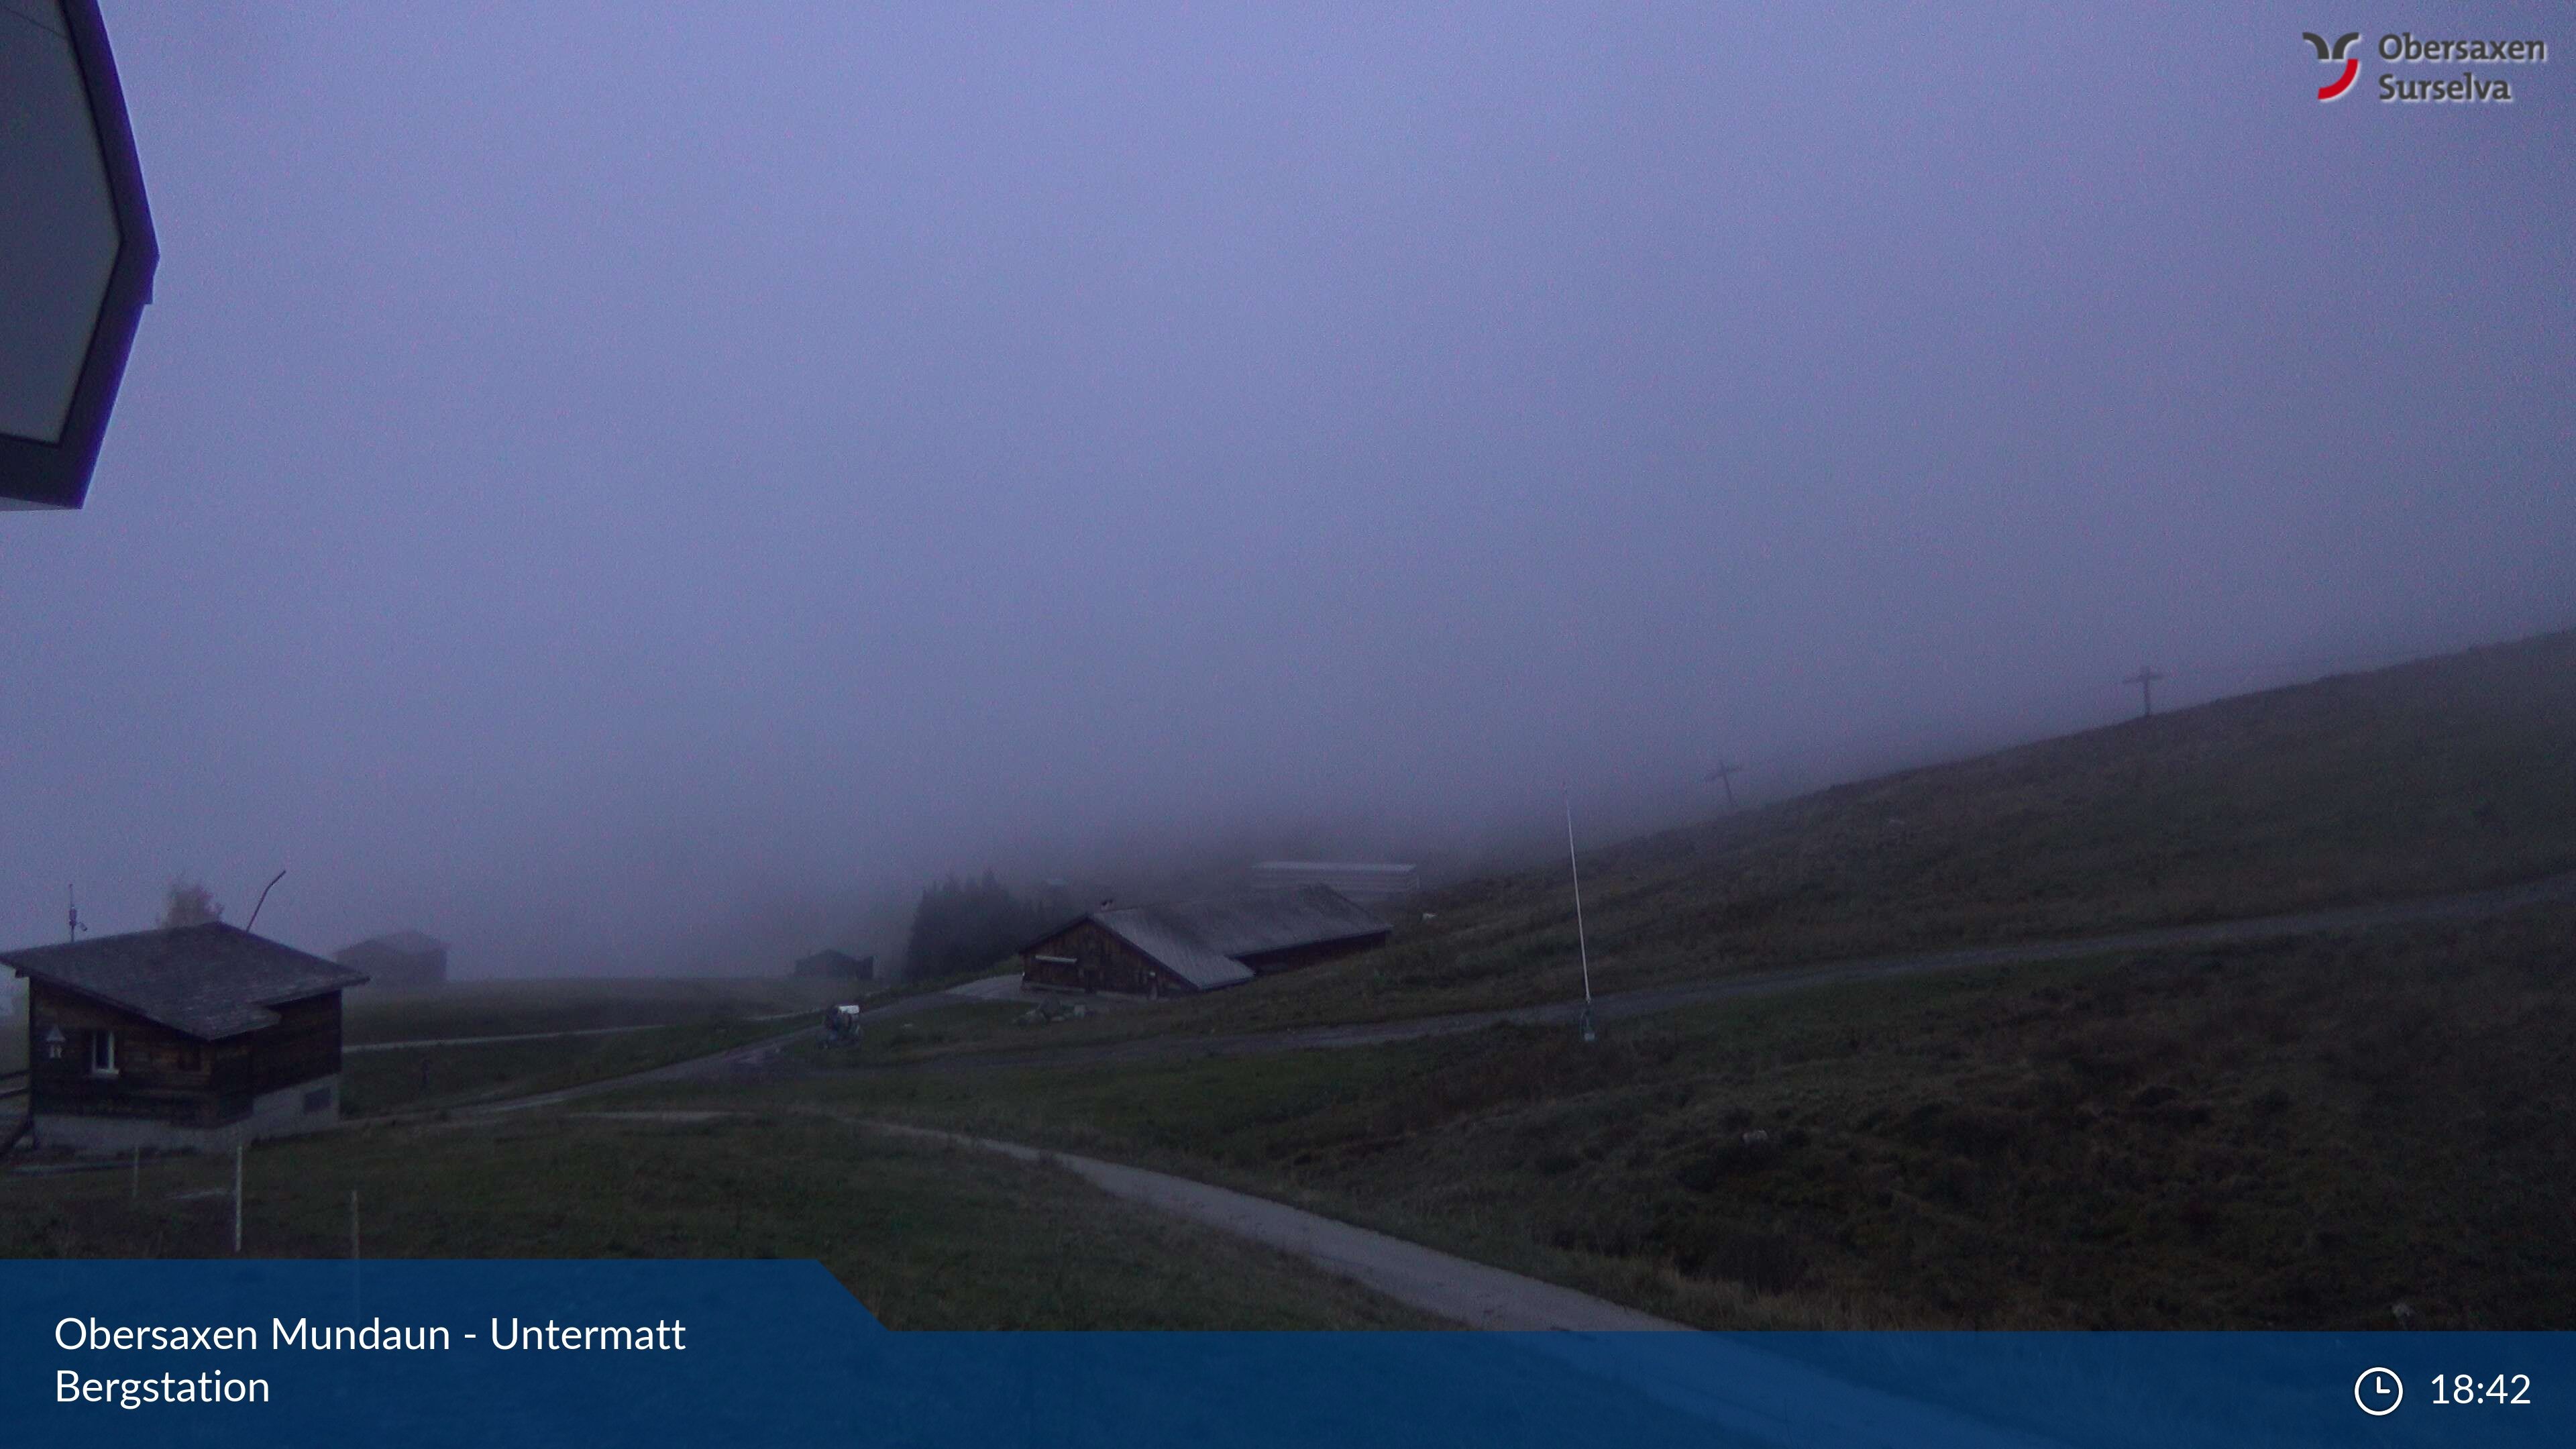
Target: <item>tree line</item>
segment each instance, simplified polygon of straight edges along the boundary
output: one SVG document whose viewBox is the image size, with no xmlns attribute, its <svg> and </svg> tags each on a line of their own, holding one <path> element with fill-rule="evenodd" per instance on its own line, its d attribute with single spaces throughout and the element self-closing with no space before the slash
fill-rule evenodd
<svg viewBox="0 0 2576 1449">
<path fill-rule="evenodd" d="M 1029 942 L 1078 914 L 1062 891 L 1046 890 L 1024 896 L 1009 889 L 989 870 L 979 880 L 952 876 L 925 889 L 914 912 L 905 953 L 905 977 L 919 979 L 989 971 L 1010 957 Z"/>
</svg>

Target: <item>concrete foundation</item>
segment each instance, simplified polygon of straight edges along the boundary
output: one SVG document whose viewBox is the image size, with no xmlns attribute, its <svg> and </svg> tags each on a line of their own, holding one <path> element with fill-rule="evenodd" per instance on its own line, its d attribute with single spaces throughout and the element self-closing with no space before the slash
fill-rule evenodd
<svg viewBox="0 0 2576 1449">
<path fill-rule="evenodd" d="M 335 1073 L 257 1097 L 247 1117 L 212 1128 L 187 1126 L 144 1117 L 85 1116 L 38 1110 L 33 1113 L 35 1143 L 42 1148 L 69 1147 L 80 1153 L 120 1154 L 140 1149 L 153 1152 L 228 1150 L 238 1143 L 326 1130 L 340 1122 L 340 1075 Z"/>
</svg>

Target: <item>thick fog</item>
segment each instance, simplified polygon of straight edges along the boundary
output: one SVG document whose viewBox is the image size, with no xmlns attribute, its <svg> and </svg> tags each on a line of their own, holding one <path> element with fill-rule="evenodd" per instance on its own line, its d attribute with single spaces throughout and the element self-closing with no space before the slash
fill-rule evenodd
<svg viewBox="0 0 2576 1449">
<path fill-rule="evenodd" d="M 2513 104 L 2384 105 L 2372 77 L 2331 105 L 2299 24 L 2576 40 L 2564 7 L 2306 16 L 2217 3 L 2121 21 L 2016 5 L 1950 15 L 1796 6 L 150 5 L 107 7 L 165 256 L 86 510 L 0 516 L 0 938 L 60 940 L 68 884 L 100 932 L 150 925 L 174 874 L 203 877 L 238 922 L 281 867 L 258 929 L 321 952 L 402 925 L 448 937 L 460 975 L 770 969 L 819 944 L 892 947 L 898 905 L 950 870 L 1112 885 L 1285 852 L 1425 860 L 1464 870 L 1543 840 L 1564 792 L 1597 838 L 1718 809 L 1720 761 L 1754 800 L 1865 768 L 2123 718 L 2144 662 L 2176 703 L 2576 622 L 2576 79 L 2564 64 L 2512 67 Z"/>
</svg>

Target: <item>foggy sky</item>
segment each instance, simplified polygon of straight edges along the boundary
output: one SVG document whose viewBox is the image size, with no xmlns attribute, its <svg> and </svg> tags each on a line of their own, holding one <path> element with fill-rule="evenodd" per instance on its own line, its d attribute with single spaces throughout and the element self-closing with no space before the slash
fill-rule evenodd
<svg viewBox="0 0 2576 1449">
<path fill-rule="evenodd" d="M 1274 847 L 1473 859 L 1572 797 L 1603 832 L 1705 813 L 1720 757 L 1758 794 L 1865 764 L 2121 718 L 2144 660 L 2182 701 L 2576 621 L 2575 94 L 2560 63 L 2509 68 L 2514 105 L 2383 106 L 2375 54 L 2337 104 L 2291 18 L 2224 4 L 2116 20 L 2033 5 L 1900 20 L 1878 7 L 1100 6 L 111 4 L 107 8 L 165 257 L 85 511 L 0 515 L 0 939 L 59 940 L 67 881 L 101 932 L 148 925 L 174 873 L 203 876 L 237 920 L 280 867 L 260 930 L 317 951 L 406 924 L 452 939 L 460 974 L 771 967 L 951 869 L 1104 875 L 1113 859 Z M 2576 39 L 2566 7 L 2340 12 L 2332 29 Z"/>
</svg>

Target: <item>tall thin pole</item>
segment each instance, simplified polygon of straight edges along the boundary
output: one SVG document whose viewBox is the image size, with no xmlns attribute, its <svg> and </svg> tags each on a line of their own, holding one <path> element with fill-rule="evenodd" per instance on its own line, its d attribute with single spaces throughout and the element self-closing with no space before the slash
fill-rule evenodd
<svg viewBox="0 0 2576 1449">
<path fill-rule="evenodd" d="M 2126 678 L 2122 682 L 2139 685 L 2142 692 L 2142 718 L 2153 716 L 2152 693 L 2152 684 L 2167 676 L 2143 664 L 2138 673 Z"/>
<path fill-rule="evenodd" d="M 1581 965 L 1584 999 L 1581 1021 L 1582 1034 L 1585 1041 L 1593 1041 L 1595 1034 L 1592 1012 L 1592 992 L 1589 979 L 1588 948 L 1580 896 L 1579 863 L 1576 852 L 1574 829 L 1571 814 L 1569 789 L 1565 798 L 1565 815 L 1568 841 L 1569 859 L 1578 929 L 1578 948 Z"/>
<path fill-rule="evenodd" d="M 360 1235 L 359 1191 L 352 1188 L 349 1200 L 351 1252 L 352 1316 L 354 1319 L 362 1309 L 362 1271 Z"/>
<path fill-rule="evenodd" d="M 240 1254 L 242 1243 L 242 1205 L 244 1145 L 238 1141 L 236 1145 L 233 1197 L 232 1249 L 235 1255 Z"/>
<path fill-rule="evenodd" d="M 253 926 L 269 892 L 287 871 L 281 869 L 262 890 L 251 914 L 243 929 L 247 931 Z"/>
<path fill-rule="evenodd" d="M 1733 774 L 1739 772 L 1741 767 L 1732 763 L 1722 762 L 1707 778 L 1723 781 L 1728 811 L 1733 812 L 1738 806 L 1732 789 L 1731 778 Z"/>
</svg>

